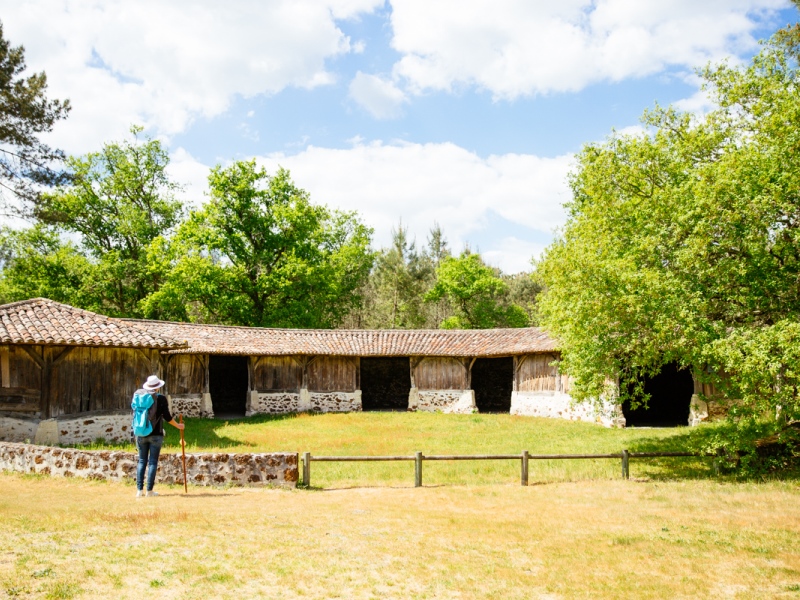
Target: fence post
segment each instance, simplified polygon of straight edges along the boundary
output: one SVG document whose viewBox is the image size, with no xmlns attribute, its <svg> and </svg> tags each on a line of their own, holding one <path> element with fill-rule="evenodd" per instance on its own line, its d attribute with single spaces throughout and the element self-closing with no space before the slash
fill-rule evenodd
<svg viewBox="0 0 800 600">
<path fill-rule="evenodd" d="M 525 449 L 522 454 L 521 467 L 521 486 L 527 486 L 529 481 L 529 452 Z"/>
<path fill-rule="evenodd" d="M 626 448 L 622 452 L 622 477 L 625 479 L 629 479 L 629 452 Z"/>
<path fill-rule="evenodd" d="M 303 482 L 306 487 L 310 487 L 310 470 L 311 456 L 310 452 L 305 452 L 303 460 Z"/>
<path fill-rule="evenodd" d="M 415 487 L 422 487 L 422 461 L 423 457 L 422 452 L 418 451 L 415 454 Z"/>
</svg>

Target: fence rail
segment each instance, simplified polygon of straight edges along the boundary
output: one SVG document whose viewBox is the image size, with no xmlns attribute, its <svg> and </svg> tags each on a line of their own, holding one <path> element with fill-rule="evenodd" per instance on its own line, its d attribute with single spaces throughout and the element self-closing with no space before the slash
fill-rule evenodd
<svg viewBox="0 0 800 600">
<path fill-rule="evenodd" d="M 679 457 L 719 457 L 715 454 L 683 452 L 631 452 L 626 449 L 618 453 L 600 454 L 531 454 L 526 450 L 519 454 L 473 455 L 425 455 L 421 452 L 417 452 L 413 455 L 385 456 L 313 456 L 309 451 L 303 454 L 303 482 L 306 487 L 311 486 L 311 462 L 358 462 L 415 461 L 415 487 L 422 487 L 422 461 L 502 460 L 521 460 L 520 480 L 522 486 L 527 486 L 529 482 L 529 460 L 607 459 L 614 459 L 621 460 L 621 471 L 623 479 L 628 479 L 630 475 L 630 458 Z"/>
</svg>

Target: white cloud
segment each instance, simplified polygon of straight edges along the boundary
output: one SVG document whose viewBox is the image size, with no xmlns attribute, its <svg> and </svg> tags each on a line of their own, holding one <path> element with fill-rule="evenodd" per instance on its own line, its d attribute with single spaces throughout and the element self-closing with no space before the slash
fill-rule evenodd
<svg viewBox="0 0 800 600">
<path fill-rule="evenodd" d="M 510 272 L 526 269 L 532 254 L 541 251 L 541 244 L 529 241 L 507 239 L 507 232 L 486 230 L 490 212 L 494 212 L 506 219 L 544 234 L 535 236 L 544 239 L 566 220 L 561 204 L 569 198 L 566 175 L 572 163 L 572 155 L 549 158 L 516 154 L 496 155 L 484 158 L 451 143 L 431 144 L 385 144 L 377 142 L 369 144 L 356 143 L 351 149 L 331 149 L 312 146 L 295 155 L 273 154 L 260 159 L 272 173 L 279 165 L 289 169 L 295 182 L 310 193 L 313 201 L 346 210 L 357 210 L 368 225 L 375 229 L 375 243 L 379 246 L 389 245 L 391 229 L 401 220 L 420 243 L 424 243 L 432 224 L 439 222 L 453 247 L 456 251 L 480 232 L 481 250 L 493 263 Z"/>
<path fill-rule="evenodd" d="M 494 249 L 480 253 L 487 264 L 499 267 L 506 273 L 511 274 L 532 270 L 531 259 L 540 257 L 546 246 L 542 243 L 523 240 L 513 236 L 497 240 Z"/>
<path fill-rule="evenodd" d="M 394 77 L 404 79 L 410 91 L 448 90 L 465 85 L 487 89 L 497 98 L 507 99 L 540 94 L 578 91 L 593 83 L 650 75 L 675 65 L 693 67 L 753 49 L 757 45 L 752 33 L 765 19 L 788 4 L 785 0 L 662 0 L 654 3 L 637 0 L 562 0 L 558 2 L 522 0 L 476 0 L 468 3 L 458 0 L 392 0 L 393 47 L 404 56 L 394 65 Z"/>
<path fill-rule="evenodd" d="M 197 160 L 187 151 L 183 148 L 178 148 L 170 154 L 170 162 L 167 169 L 170 179 L 181 186 L 181 190 L 177 195 L 187 207 L 197 208 L 206 200 L 205 196 L 208 188 L 208 178 L 210 167 Z"/>
<path fill-rule="evenodd" d="M 475 237 L 481 237 L 480 251 L 487 261 L 509 273 L 530 270 L 530 258 L 540 254 L 554 230 L 566 221 L 562 205 L 570 196 L 566 175 L 573 163 L 572 154 L 551 158 L 517 154 L 495 155 L 485 159 L 454 144 L 401 144 L 365 143 L 354 139 L 350 149 L 331 149 L 311 146 L 296 154 L 274 154 L 256 159 L 273 174 L 279 166 L 289 169 L 296 184 L 310 193 L 313 202 L 342 210 L 356 210 L 367 225 L 375 229 L 374 242 L 376 247 L 389 246 L 392 230 L 401 220 L 420 245 L 424 244 L 434 222 L 442 226 L 453 252 L 459 252 L 467 243 L 476 248 Z M 182 147 L 171 153 L 169 175 L 184 188 L 180 196 L 192 208 L 206 201 L 209 166 L 199 161 Z M 532 239 L 525 239 L 518 231 L 512 236 L 492 212 L 507 220 L 533 230 Z"/>
<path fill-rule="evenodd" d="M 23 2 L 1 0 L 5 36 L 15 44 L 25 44 L 29 69 L 47 71 L 51 98 L 70 98 L 74 108 L 69 120 L 59 124 L 50 141 L 72 153 L 97 149 L 104 140 L 122 138 L 132 122 L 153 128 L 163 136 L 181 132 L 197 117 L 213 117 L 224 112 L 235 95 L 248 96 L 276 93 L 289 86 L 310 88 L 332 82 L 335 76 L 325 68 L 325 59 L 353 51 L 350 41 L 333 20 L 351 18 L 383 4 L 382 0 L 287 0 L 238 2 L 235 7 L 212 0 L 200 0 L 187 4 L 152 0 L 95 2 L 91 0 L 27 0 Z"/>
<path fill-rule="evenodd" d="M 406 95 L 392 81 L 358 71 L 349 86 L 349 95 L 357 103 L 364 108 L 374 117 L 378 119 L 396 118 L 402 114 L 402 105 L 408 101 Z"/>
</svg>

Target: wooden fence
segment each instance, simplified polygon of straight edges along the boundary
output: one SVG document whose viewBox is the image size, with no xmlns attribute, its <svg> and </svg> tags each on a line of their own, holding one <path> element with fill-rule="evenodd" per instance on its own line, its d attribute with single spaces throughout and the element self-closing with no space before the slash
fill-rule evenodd
<svg viewBox="0 0 800 600">
<path fill-rule="evenodd" d="M 425 455 L 418 451 L 412 456 L 407 455 L 393 456 L 313 456 L 309 451 L 303 454 L 303 483 L 306 487 L 310 487 L 311 477 L 311 462 L 372 462 L 395 461 L 415 461 L 415 487 L 422 487 L 422 461 L 496 460 L 521 460 L 520 474 L 521 486 L 527 486 L 529 482 L 529 460 L 615 459 L 621 460 L 621 471 L 623 479 L 628 479 L 630 475 L 629 463 L 631 458 L 676 457 L 719 457 L 715 454 L 680 452 L 631 452 L 626 449 L 619 453 L 601 454 L 542 454 L 532 455 L 527 450 L 519 454 L 473 455 Z M 718 469 L 716 460 L 713 468 Z"/>
</svg>

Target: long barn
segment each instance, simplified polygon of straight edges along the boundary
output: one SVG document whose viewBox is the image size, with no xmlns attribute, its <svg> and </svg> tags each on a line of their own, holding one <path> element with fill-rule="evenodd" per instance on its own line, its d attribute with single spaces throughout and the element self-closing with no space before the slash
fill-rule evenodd
<svg viewBox="0 0 800 600">
<path fill-rule="evenodd" d="M 130 397 L 150 373 L 166 379 L 166 390 L 173 412 L 195 417 L 230 417 L 275 413 L 387 410 L 438 411 L 449 413 L 495 412 L 583 420 L 610 426 L 626 423 L 620 405 L 572 404 L 569 377 L 557 369 L 558 350 L 555 341 L 539 328 L 476 330 L 306 330 L 241 327 L 111 318 L 41 298 L 0 306 L 0 439 L 54 444 L 90 442 L 97 438 L 122 440 L 130 438 Z"/>
</svg>

